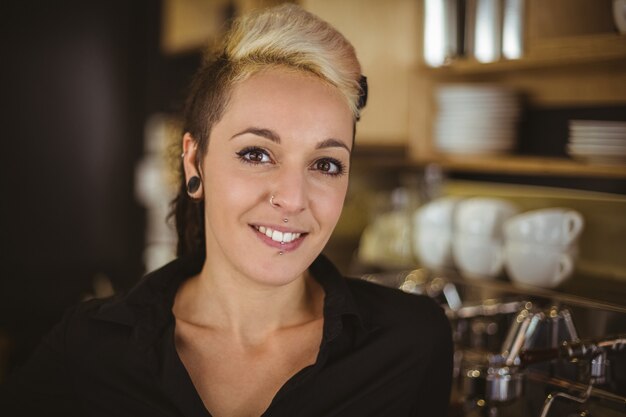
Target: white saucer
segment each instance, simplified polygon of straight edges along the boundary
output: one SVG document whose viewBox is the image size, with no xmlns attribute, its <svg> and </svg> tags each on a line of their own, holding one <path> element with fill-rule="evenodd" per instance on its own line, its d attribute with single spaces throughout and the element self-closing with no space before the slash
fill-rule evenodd
<svg viewBox="0 0 626 417">
<path fill-rule="evenodd" d="M 569 122 L 570 128 L 583 129 L 615 129 L 615 128 L 619 129 L 626 130 L 626 122 L 622 121 L 612 121 L 590 120 L 570 120 Z"/>
<path fill-rule="evenodd" d="M 626 145 L 626 137 L 617 139 L 604 138 L 600 138 L 593 136 L 595 137 L 570 137 L 568 142 L 574 145 L 588 145 L 611 146 L 622 146 Z"/>
<path fill-rule="evenodd" d="M 622 154 L 626 156 L 626 144 L 622 145 L 613 145 L 581 144 L 576 144 L 570 143 L 567 147 L 569 151 L 578 154 L 592 154 L 596 155 L 601 154 L 601 155 Z"/>
</svg>

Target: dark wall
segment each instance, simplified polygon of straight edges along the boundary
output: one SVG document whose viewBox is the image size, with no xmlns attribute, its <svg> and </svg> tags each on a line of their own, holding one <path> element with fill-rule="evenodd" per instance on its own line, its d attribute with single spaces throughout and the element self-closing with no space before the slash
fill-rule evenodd
<svg viewBox="0 0 626 417">
<path fill-rule="evenodd" d="M 68 306 L 77 302 L 86 293 L 91 292 L 92 278 L 99 273 L 107 274 L 118 291 L 132 286 L 143 273 L 141 258 L 144 231 L 143 209 L 134 201 L 133 167 L 143 151 L 143 127 L 146 116 L 159 107 L 151 101 L 150 91 L 158 81 L 158 38 L 160 2 L 148 0 L 73 0 L 49 2 L 2 2 L 2 73 L 0 88 L 2 104 L 2 269 L 0 273 L 0 348 L 0 382 L 2 378 L 2 359 L 6 369 L 21 361 Z"/>
</svg>

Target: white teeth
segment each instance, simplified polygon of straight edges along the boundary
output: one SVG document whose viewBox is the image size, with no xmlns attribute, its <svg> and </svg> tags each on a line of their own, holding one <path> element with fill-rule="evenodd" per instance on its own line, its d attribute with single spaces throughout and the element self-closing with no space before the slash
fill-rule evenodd
<svg viewBox="0 0 626 417">
<path fill-rule="evenodd" d="M 301 236 L 301 233 L 281 232 L 267 227 L 261 226 L 256 227 L 259 232 L 264 234 L 268 237 L 277 242 L 284 243 L 289 243 L 297 239 Z"/>
<path fill-rule="evenodd" d="M 271 238 L 272 238 L 272 240 L 279 242 L 283 242 L 283 233 L 278 231 L 274 231 Z"/>
</svg>

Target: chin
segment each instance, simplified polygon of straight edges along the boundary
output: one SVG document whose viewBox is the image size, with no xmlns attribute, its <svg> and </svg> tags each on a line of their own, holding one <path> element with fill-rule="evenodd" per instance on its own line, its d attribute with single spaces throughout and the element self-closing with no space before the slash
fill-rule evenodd
<svg viewBox="0 0 626 417">
<path fill-rule="evenodd" d="M 251 263 L 251 257 L 246 257 L 242 266 L 241 271 L 253 281 L 263 285 L 274 286 L 280 286 L 287 285 L 303 276 L 313 262 L 322 251 L 316 251 L 303 254 L 301 250 L 292 252 L 285 252 L 282 256 L 278 252 L 274 252 L 268 256 L 262 256 L 262 260 Z"/>
</svg>

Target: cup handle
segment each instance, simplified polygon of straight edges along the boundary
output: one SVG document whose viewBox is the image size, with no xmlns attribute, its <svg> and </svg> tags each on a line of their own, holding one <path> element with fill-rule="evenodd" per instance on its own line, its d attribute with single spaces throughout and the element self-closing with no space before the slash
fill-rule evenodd
<svg viewBox="0 0 626 417">
<path fill-rule="evenodd" d="M 563 253 L 559 260 L 559 268 L 552 281 L 552 285 L 555 286 L 559 284 L 573 272 L 574 263 L 572 258 L 569 254 Z"/>
<path fill-rule="evenodd" d="M 575 211 L 571 211 L 566 214 L 563 225 L 565 240 L 564 244 L 569 244 L 575 240 L 581 232 L 584 225 L 584 220 L 581 214 Z"/>
</svg>

